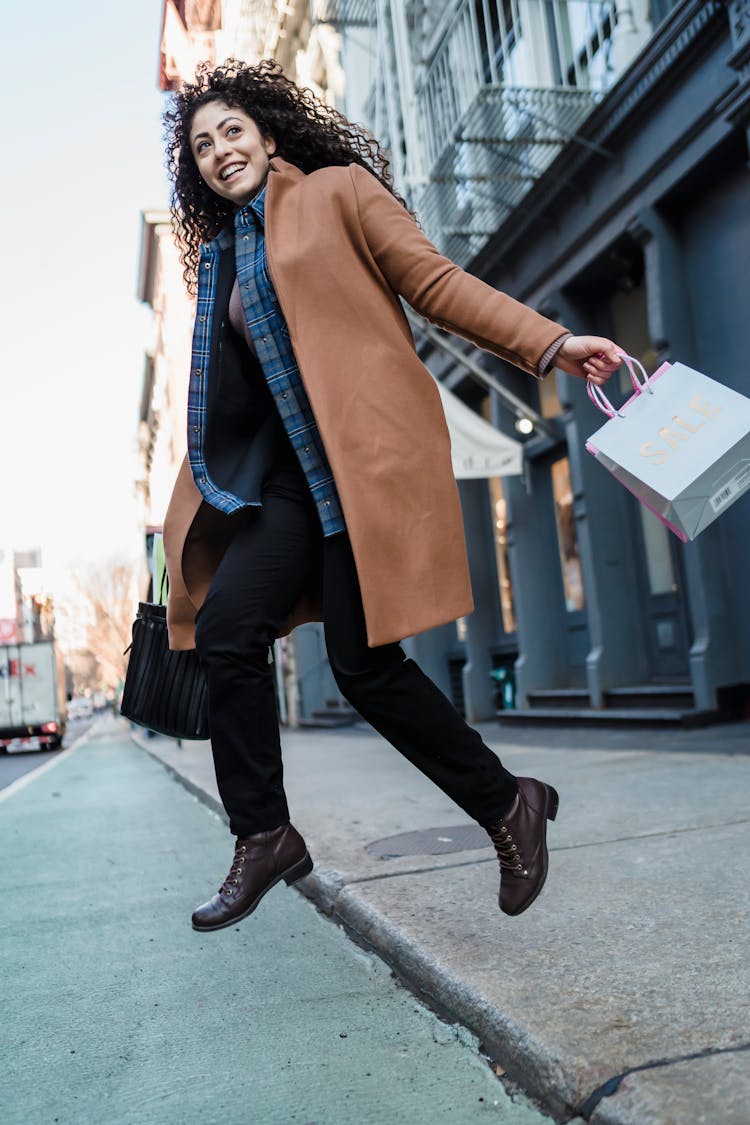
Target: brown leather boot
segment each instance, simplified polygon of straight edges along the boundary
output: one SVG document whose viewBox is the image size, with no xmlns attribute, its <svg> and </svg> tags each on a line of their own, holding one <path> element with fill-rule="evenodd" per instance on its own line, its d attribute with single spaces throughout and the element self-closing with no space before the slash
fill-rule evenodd
<svg viewBox="0 0 750 1125">
<path fill-rule="evenodd" d="M 548 871 L 548 855 L 546 843 L 547 820 L 555 820 L 560 800 L 557 791 L 551 786 L 532 778 L 517 778 L 518 794 L 512 806 L 498 824 L 488 829 L 500 863 L 501 879 L 498 903 L 502 911 L 511 916 L 519 915 L 532 904 L 542 890 Z"/>
<path fill-rule="evenodd" d="M 274 829 L 243 837 L 237 837 L 233 863 L 228 875 L 218 892 L 207 902 L 197 908 L 192 916 L 193 928 L 200 931 L 211 931 L 227 926 L 244 918 L 254 911 L 265 894 L 283 878 L 289 886 L 311 872 L 313 865 L 303 838 L 290 823 Z"/>
</svg>

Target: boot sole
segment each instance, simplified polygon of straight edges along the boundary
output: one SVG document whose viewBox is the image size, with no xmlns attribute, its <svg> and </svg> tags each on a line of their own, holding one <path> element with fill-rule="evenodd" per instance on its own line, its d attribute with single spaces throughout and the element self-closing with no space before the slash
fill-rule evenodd
<svg viewBox="0 0 750 1125">
<path fill-rule="evenodd" d="M 548 872 L 548 852 L 546 838 L 546 820 L 555 821 L 559 807 L 559 794 L 551 785 L 545 785 L 546 791 L 546 805 L 544 821 L 544 866 L 541 880 L 533 896 L 525 902 L 521 908 L 513 912 L 503 911 L 507 916 L 516 917 L 525 912 L 537 899 L 544 887 Z"/>
<path fill-rule="evenodd" d="M 313 869 L 313 861 L 307 851 L 304 857 L 294 865 L 278 875 L 273 881 L 269 883 L 251 904 L 241 913 L 219 923 L 202 925 L 192 922 L 192 928 L 199 932 L 209 932 L 230 926 L 241 921 L 253 913 L 267 893 L 283 879 L 289 886 L 309 874 Z"/>
</svg>

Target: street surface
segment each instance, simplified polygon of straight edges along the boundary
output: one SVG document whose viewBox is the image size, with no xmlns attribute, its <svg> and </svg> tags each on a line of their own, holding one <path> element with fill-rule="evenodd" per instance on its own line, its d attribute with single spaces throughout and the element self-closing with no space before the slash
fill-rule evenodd
<svg viewBox="0 0 750 1125">
<path fill-rule="evenodd" d="M 33 751 L 14 754 L 0 753 L 0 791 L 17 779 L 35 770 L 56 757 L 59 751 Z"/>
<path fill-rule="evenodd" d="M 748 957 L 750 830 L 750 721 L 694 729 L 503 729 L 495 723 L 479 724 L 480 733 L 514 773 L 546 779 L 560 791 L 560 813 L 549 831 L 550 875 L 540 899 L 520 918 L 507 918 L 497 910 L 497 862 L 488 841 L 440 791 L 371 730 L 283 731 L 285 782 L 294 821 L 308 842 L 316 867 L 300 888 L 394 966 L 418 993 L 471 1030 L 512 1076 L 562 1122 L 584 1116 L 594 1125 L 747 1125 L 750 1121 L 750 971 Z M 220 811 L 209 744 L 153 737 L 142 744 L 203 801 Z M 442 842 L 467 828 L 473 839 L 452 851 Z M 417 847 L 399 847 L 405 837 L 421 837 Z"/>
<path fill-rule="evenodd" d="M 215 891 L 231 861 L 231 842 L 223 824 L 129 738 L 127 726 L 106 716 L 75 749 L 25 785 L 0 796 L 0 971 L 6 984 L 2 1031 L 1 1115 L 5 1125 L 126 1125 L 258 1125 L 441 1124 L 472 1125 L 485 1120 L 510 1125 L 539 1125 L 547 1120 L 522 1097 L 511 1100 L 467 1031 L 439 1020 L 394 980 L 383 962 L 359 949 L 302 896 L 281 884 L 244 923 L 214 934 L 196 934 L 189 925 L 192 908 Z"/>
<path fill-rule="evenodd" d="M 5 753 L 0 753 L 0 791 L 17 779 L 37 769 L 57 756 L 61 751 L 42 750 L 11 754 Z M 68 722 L 62 749 L 68 748 L 89 729 L 95 719 L 79 719 Z"/>
</svg>

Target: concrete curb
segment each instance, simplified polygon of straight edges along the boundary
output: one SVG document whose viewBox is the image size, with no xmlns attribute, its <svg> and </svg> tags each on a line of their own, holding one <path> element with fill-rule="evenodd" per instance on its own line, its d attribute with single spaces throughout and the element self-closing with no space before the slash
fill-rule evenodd
<svg viewBox="0 0 750 1125">
<path fill-rule="evenodd" d="M 416 942 L 409 938 L 383 914 L 361 899 L 353 887 L 346 884 L 337 872 L 325 871 L 311 874 L 297 888 L 322 911 L 344 927 L 355 940 L 377 953 L 418 998 L 445 1018 L 462 1024 L 479 1039 L 482 1050 L 494 1060 L 502 1061 L 507 1077 L 535 1099 L 545 1111 L 568 1123 L 577 1111 L 571 1106 L 577 1094 L 566 1078 L 562 1061 L 549 1053 L 544 1045 L 463 981 L 448 971 Z"/>
<path fill-rule="evenodd" d="M 491 1058 L 501 1060 L 508 1079 L 519 1086 L 537 1102 L 543 1110 L 564 1122 L 581 1121 L 576 1106 L 578 1096 L 566 1072 L 564 1061 L 548 1051 L 545 1045 L 430 956 L 424 948 L 407 936 L 383 914 L 364 901 L 337 870 L 318 868 L 294 886 L 323 913 L 345 929 L 355 941 L 376 953 L 415 995 L 440 1015 L 464 1026 L 478 1038 L 482 1048 Z M 215 797 L 162 758 L 140 731 L 131 731 L 131 738 L 194 796 L 226 823 L 227 819 L 223 806 Z M 618 1125 L 599 1103 L 597 1121 L 601 1125 Z"/>
</svg>

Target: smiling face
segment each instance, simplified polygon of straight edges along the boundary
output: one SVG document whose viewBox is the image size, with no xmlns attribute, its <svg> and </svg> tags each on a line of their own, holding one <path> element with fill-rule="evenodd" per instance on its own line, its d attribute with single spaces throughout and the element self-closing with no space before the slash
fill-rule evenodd
<svg viewBox="0 0 750 1125">
<path fill-rule="evenodd" d="M 250 201 L 265 181 L 268 172 L 269 158 L 275 150 L 275 142 L 270 138 L 264 138 L 252 118 L 238 107 L 231 107 L 217 100 L 206 103 L 196 111 L 190 130 L 190 147 L 201 177 L 216 194 L 240 207 Z"/>
</svg>

